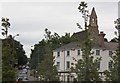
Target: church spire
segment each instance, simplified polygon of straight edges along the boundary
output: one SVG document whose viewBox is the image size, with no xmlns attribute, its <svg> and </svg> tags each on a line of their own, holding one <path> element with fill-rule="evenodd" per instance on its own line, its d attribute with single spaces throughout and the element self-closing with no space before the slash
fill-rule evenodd
<svg viewBox="0 0 120 83">
<path fill-rule="evenodd" d="M 97 18 L 96 11 L 95 13 L 95 9 L 94 6 L 91 13 L 91 17 L 95 16 L 93 17 Z"/>
<path fill-rule="evenodd" d="M 95 8 L 93 7 L 90 17 L 89 24 L 91 26 L 96 26 L 97 27 L 98 26 L 97 21 L 97 15 L 95 11 Z"/>
<path fill-rule="evenodd" d="M 94 42 L 97 42 L 99 32 L 98 27 L 97 19 L 97 15 L 95 11 L 95 8 L 93 6 L 89 20 L 89 25 L 88 30 L 92 39 L 94 39 Z"/>
</svg>

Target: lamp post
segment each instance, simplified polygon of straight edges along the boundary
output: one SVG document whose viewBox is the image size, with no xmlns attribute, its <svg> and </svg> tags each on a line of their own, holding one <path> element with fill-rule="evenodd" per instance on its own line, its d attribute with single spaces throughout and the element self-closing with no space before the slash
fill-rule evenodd
<svg viewBox="0 0 120 83">
<path fill-rule="evenodd" d="M 113 22 L 116 24 L 115 27 L 118 31 L 118 70 L 117 68 L 118 72 L 118 81 L 120 81 L 120 18 L 119 18 L 115 21 Z"/>
</svg>

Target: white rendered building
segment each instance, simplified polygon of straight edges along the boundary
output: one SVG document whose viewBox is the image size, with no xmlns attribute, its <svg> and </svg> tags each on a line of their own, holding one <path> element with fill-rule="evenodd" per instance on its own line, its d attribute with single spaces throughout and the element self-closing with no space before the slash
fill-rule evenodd
<svg viewBox="0 0 120 83">
<path fill-rule="evenodd" d="M 113 56 L 116 49 L 117 49 L 118 43 L 113 42 L 109 42 L 105 41 L 105 37 L 104 39 L 105 34 L 102 32 L 99 33 L 97 21 L 97 16 L 94 8 L 93 8 L 90 16 L 89 23 L 88 31 L 89 31 L 91 39 L 93 39 L 94 44 L 95 44 L 93 48 L 92 47 L 92 52 L 94 52 L 93 55 L 95 57 L 100 57 L 103 59 L 100 62 L 99 66 L 98 64 L 99 70 L 99 72 L 103 72 L 105 70 L 109 70 L 110 67 L 112 67 L 111 62 L 110 63 L 111 57 L 109 56 Z M 69 73 L 71 67 L 74 67 L 74 65 L 76 62 L 77 61 L 81 58 L 82 58 L 82 53 L 80 44 L 80 40 L 79 42 L 72 42 L 54 50 L 53 52 L 53 56 L 55 56 L 55 61 L 54 65 L 57 65 L 58 70 L 60 78 L 60 80 L 65 81 L 73 81 L 73 78 L 77 78 L 76 77 L 75 73 Z M 85 31 L 81 31 L 81 32 L 74 33 L 73 36 L 78 38 L 82 41 L 81 42 L 85 39 L 84 38 Z"/>
</svg>

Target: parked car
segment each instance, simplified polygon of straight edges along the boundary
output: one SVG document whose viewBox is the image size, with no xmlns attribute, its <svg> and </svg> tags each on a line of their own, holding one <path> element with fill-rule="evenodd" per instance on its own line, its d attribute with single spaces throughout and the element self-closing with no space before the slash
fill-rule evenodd
<svg viewBox="0 0 120 83">
<path fill-rule="evenodd" d="M 28 79 L 29 78 L 25 77 L 21 80 L 24 81 L 28 81 Z"/>
<path fill-rule="evenodd" d="M 16 83 L 18 83 L 22 81 L 23 80 L 23 76 L 19 76 L 16 80 Z"/>
</svg>

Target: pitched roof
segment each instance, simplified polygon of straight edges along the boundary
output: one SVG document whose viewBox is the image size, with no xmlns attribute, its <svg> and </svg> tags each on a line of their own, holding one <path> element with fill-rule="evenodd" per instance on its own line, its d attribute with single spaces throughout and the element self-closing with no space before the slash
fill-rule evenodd
<svg viewBox="0 0 120 83">
<path fill-rule="evenodd" d="M 58 48 L 53 51 L 67 50 L 76 49 L 82 48 L 81 47 L 82 44 L 79 42 L 72 42 L 70 43 L 69 43 Z M 104 42 L 105 46 L 106 47 L 102 47 L 98 45 L 94 45 L 93 48 L 94 49 L 99 49 L 112 50 L 116 50 L 118 45 L 118 43 L 112 42 Z"/>
<path fill-rule="evenodd" d="M 114 42 L 104 42 L 105 48 L 108 50 L 117 50 L 118 46 L 118 43 Z"/>
<path fill-rule="evenodd" d="M 67 49 L 68 50 L 73 48 L 76 49 L 80 47 L 80 46 L 79 42 L 73 42 L 69 43 L 58 48 L 53 51 L 63 50 Z"/>
<path fill-rule="evenodd" d="M 85 38 L 86 32 L 84 31 L 79 31 L 81 32 L 77 32 L 72 35 L 72 37 L 79 38 L 80 40 L 84 40 Z"/>
</svg>

